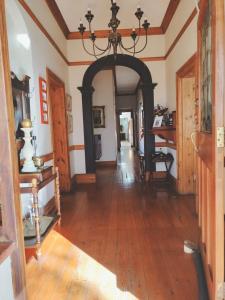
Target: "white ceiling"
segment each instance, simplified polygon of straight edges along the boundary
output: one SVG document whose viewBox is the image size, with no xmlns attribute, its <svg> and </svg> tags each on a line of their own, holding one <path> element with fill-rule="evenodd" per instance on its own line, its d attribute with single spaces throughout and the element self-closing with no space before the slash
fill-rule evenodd
<svg viewBox="0 0 225 300">
<path fill-rule="evenodd" d="M 140 76 L 132 69 L 126 67 L 120 66 L 116 66 L 115 71 L 116 71 L 117 87 L 117 92 L 122 94 L 127 93 L 133 93 L 135 90 L 139 81 Z"/>
<path fill-rule="evenodd" d="M 91 8 L 92 12 L 95 16 L 93 20 L 93 29 L 98 30 L 107 29 L 109 21 L 111 17 L 111 13 L 110 9 L 111 5 L 111 0 L 80 0 L 79 2 L 74 0 L 55 0 L 65 20 L 68 27 L 71 32 L 77 31 L 79 24 L 81 18 L 84 24 L 88 23 L 84 17 L 85 13 L 86 15 L 87 8 Z M 128 28 L 137 27 L 137 20 L 134 14 L 137 8 L 137 5 L 140 5 L 146 16 L 150 22 L 152 27 L 157 27 L 161 25 L 164 16 L 168 7 L 170 0 L 117 0 L 117 4 L 121 7 L 117 17 L 121 20 L 120 28 Z"/>
</svg>

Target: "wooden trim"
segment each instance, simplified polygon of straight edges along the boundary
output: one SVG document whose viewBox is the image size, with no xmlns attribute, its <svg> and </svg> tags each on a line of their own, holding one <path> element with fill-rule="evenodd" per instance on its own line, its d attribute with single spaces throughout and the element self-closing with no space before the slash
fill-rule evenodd
<svg viewBox="0 0 225 300">
<path fill-rule="evenodd" d="M 170 0 L 170 2 L 168 6 L 167 10 L 162 22 L 161 27 L 163 33 L 165 34 L 173 18 L 173 16 L 174 16 L 180 2 L 180 0 Z"/>
<path fill-rule="evenodd" d="M 188 59 L 188 60 L 177 72 L 177 76 L 180 77 L 185 77 L 185 78 L 187 77 L 196 76 L 196 65 L 197 53 L 195 53 L 192 57 Z"/>
<path fill-rule="evenodd" d="M 148 31 L 148 35 L 162 35 L 163 33 L 161 27 L 150 27 Z M 68 40 L 80 40 L 81 38 L 81 34 L 77 31 L 75 32 L 70 32 L 67 37 Z M 95 33 L 98 39 L 99 38 L 107 38 L 108 36 L 109 30 L 96 30 Z M 123 37 L 130 37 L 130 35 L 132 31 L 132 29 L 118 29 L 118 31 L 122 36 Z M 89 33 L 88 31 L 84 33 L 84 39 L 89 39 Z M 142 27 L 141 30 L 140 34 L 141 36 L 145 36 L 145 31 Z M 136 29 L 137 33 L 139 30 L 137 27 Z"/>
<path fill-rule="evenodd" d="M 72 145 L 70 146 L 69 147 L 69 151 L 85 150 L 83 149 L 85 149 L 85 145 Z"/>
<path fill-rule="evenodd" d="M 149 57 L 137 58 L 144 62 L 153 61 L 162 61 L 166 60 L 166 57 L 165 56 L 162 56 L 158 57 Z M 68 65 L 72 67 L 75 66 L 90 65 L 96 61 L 74 61 L 72 62 L 68 62 Z"/>
<path fill-rule="evenodd" d="M 52 45 L 62 58 L 68 66 L 69 63 L 67 59 L 60 49 L 56 43 L 44 27 L 40 22 L 36 16 L 34 14 L 30 8 L 25 1 L 26 0 L 18 0 L 21 5 L 31 18 L 41 31 Z"/>
<path fill-rule="evenodd" d="M 45 1 L 49 8 L 52 14 L 65 37 L 67 40 L 67 37 L 70 32 L 64 19 L 58 6 L 55 1 L 56 0 L 45 0 Z"/>
<path fill-rule="evenodd" d="M 53 152 L 46 154 L 39 156 L 44 160 L 42 161 L 47 162 L 54 159 Z"/>
<path fill-rule="evenodd" d="M 50 215 L 49 214 L 57 212 L 56 205 L 56 199 L 54 195 L 46 204 L 45 206 L 40 208 L 40 214 L 46 215 Z"/>
<path fill-rule="evenodd" d="M 117 165 L 117 161 L 96 161 L 96 167 L 116 167 Z"/>
<path fill-rule="evenodd" d="M 23 228 L 21 210 L 21 205 L 19 187 L 18 153 L 15 141 L 14 126 L 14 114 L 10 70 L 8 46 L 7 29 L 5 11 L 5 1 L 0 1 L 0 105 L 1 109 L 0 128 L 0 140 L 5 142 L 1 143 L 0 152 L 0 159 L 1 181 L 0 185 L 2 218 L 2 228 L 1 233 L 10 241 L 15 241 L 15 248 L 11 256 L 11 264 L 14 293 L 14 298 L 27 299 L 26 290 L 25 261 Z"/>
<path fill-rule="evenodd" d="M 77 183 L 78 184 L 85 184 L 96 183 L 96 174 L 92 173 L 94 174 L 89 173 L 87 174 L 77 174 L 73 176 L 72 181 Z"/>
<path fill-rule="evenodd" d="M 167 58 L 175 47 L 184 33 L 191 23 L 197 14 L 197 9 L 195 8 L 185 23 L 176 37 L 174 41 L 168 50 L 165 56 L 166 60 Z"/>
</svg>

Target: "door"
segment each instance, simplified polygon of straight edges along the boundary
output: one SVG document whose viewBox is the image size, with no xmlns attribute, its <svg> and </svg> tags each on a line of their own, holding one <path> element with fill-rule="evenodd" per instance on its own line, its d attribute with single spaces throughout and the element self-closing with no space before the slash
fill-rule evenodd
<svg viewBox="0 0 225 300">
<path fill-rule="evenodd" d="M 67 128 L 67 123 L 65 103 L 65 90 L 64 83 L 54 74 L 49 70 L 47 70 L 47 75 L 49 99 L 51 110 L 51 118 L 52 136 L 54 159 L 54 164 L 59 168 L 60 190 L 64 192 L 69 192 L 71 188 L 70 164 L 69 159 L 68 135 Z"/>
<path fill-rule="evenodd" d="M 206 277 L 210 296 L 210 299 L 220 299 L 218 293 L 222 291 L 222 284 L 224 281 L 224 132 L 223 134 L 224 118 L 223 106 L 224 98 L 224 0 L 202 0 L 200 3 L 200 13 L 198 23 L 198 64 L 199 104 L 198 133 L 197 137 L 198 149 L 197 157 L 198 169 L 198 204 L 199 224 L 201 231 L 201 249 Z M 221 143 L 217 141 L 219 134 L 219 130 L 222 130 Z"/>
<path fill-rule="evenodd" d="M 194 55 L 185 63 L 177 73 L 177 131 L 177 150 L 178 172 L 177 189 L 180 194 L 196 194 L 196 155 L 191 139 L 192 136 L 196 130 L 196 123 L 195 119 L 196 113 L 196 100 L 195 102 L 196 91 L 195 87 L 196 83 L 196 55 Z"/>
</svg>

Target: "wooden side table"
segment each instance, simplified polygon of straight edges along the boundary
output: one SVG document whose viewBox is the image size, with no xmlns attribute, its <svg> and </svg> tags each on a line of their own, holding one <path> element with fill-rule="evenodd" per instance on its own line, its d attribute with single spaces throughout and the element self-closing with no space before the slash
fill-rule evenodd
<svg viewBox="0 0 225 300">
<path fill-rule="evenodd" d="M 57 166 L 55 169 L 51 166 L 49 167 L 45 167 L 36 172 L 26 173 L 20 173 L 20 191 L 23 195 L 28 193 L 32 194 L 32 206 L 34 214 L 34 225 L 30 224 L 24 220 L 24 225 L 29 233 L 30 234 L 25 235 L 25 248 L 35 248 L 36 255 L 37 259 L 41 254 L 41 243 L 50 231 L 56 224 L 60 219 L 61 214 L 60 203 L 59 177 L 59 172 Z M 55 203 L 56 213 L 51 216 L 40 216 L 39 205 L 38 192 L 54 179 L 55 183 Z M 26 184 L 26 187 L 22 186 L 22 184 Z"/>
</svg>

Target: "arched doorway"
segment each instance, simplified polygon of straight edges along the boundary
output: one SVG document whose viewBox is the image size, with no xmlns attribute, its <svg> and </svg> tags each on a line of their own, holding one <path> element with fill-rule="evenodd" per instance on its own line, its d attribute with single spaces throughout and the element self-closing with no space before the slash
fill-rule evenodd
<svg viewBox="0 0 225 300">
<path fill-rule="evenodd" d="M 117 56 L 111 55 L 104 57 L 99 59 L 89 66 L 87 70 L 84 75 L 82 86 L 78 88 L 82 94 L 83 113 L 84 131 L 85 151 L 86 169 L 86 173 L 95 173 L 95 161 L 94 138 L 93 132 L 92 111 L 92 97 L 94 90 L 92 82 L 96 74 L 100 71 L 105 68 L 109 68 L 115 66 L 124 66 L 132 69 L 138 73 L 142 82 L 141 86 L 143 97 L 144 119 L 144 132 L 146 169 L 146 173 L 147 172 L 154 170 L 154 164 L 151 163 L 151 155 L 154 151 L 154 146 L 155 142 L 154 135 L 152 135 L 150 131 L 152 127 L 153 121 L 154 99 L 154 89 L 156 85 L 152 81 L 151 73 L 146 65 L 140 60 L 132 56 L 121 54 L 117 54 Z"/>
</svg>

